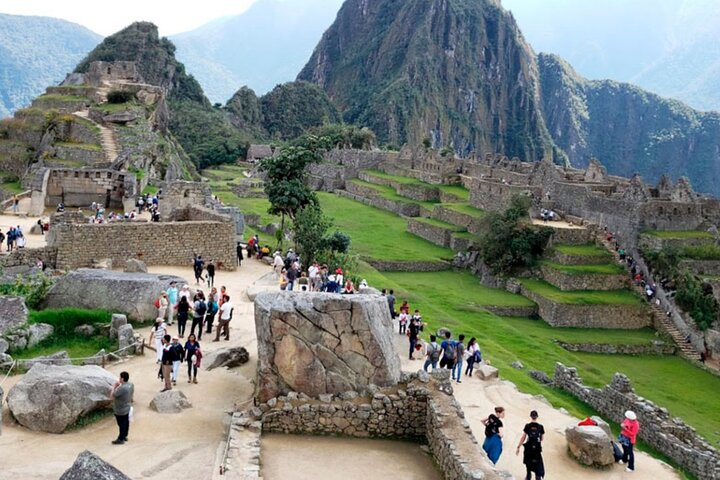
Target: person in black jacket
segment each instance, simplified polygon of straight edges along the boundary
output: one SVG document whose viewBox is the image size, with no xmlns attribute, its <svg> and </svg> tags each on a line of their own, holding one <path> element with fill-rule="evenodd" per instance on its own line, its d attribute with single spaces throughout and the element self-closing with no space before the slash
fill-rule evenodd
<svg viewBox="0 0 720 480">
<path fill-rule="evenodd" d="M 244 259 L 243 256 L 243 250 L 242 246 L 238 241 L 236 249 L 237 255 L 238 266 L 241 266 L 242 260 Z"/>
<path fill-rule="evenodd" d="M 206 267 L 207 273 L 207 279 L 208 287 L 210 287 L 214 286 L 215 266 L 212 259 L 210 259 Z"/>
<path fill-rule="evenodd" d="M 162 342 L 163 344 L 163 350 L 161 360 L 161 366 L 164 383 L 164 388 L 161 392 L 167 391 L 172 389 L 172 377 L 173 355 L 171 345 L 171 336 L 167 333 L 163 338 Z"/>
</svg>

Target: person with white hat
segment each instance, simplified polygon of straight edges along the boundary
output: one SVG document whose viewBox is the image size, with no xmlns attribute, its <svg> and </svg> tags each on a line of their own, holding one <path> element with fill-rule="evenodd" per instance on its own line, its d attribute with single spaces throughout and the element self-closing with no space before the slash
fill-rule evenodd
<svg viewBox="0 0 720 480">
<path fill-rule="evenodd" d="M 621 432 L 619 437 L 619 441 L 623 449 L 623 457 L 620 463 L 627 463 L 626 472 L 634 472 L 635 468 L 634 455 L 634 447 L 640 427 L 635 411 L 627 410 L 624 415 L 625 418 L 621 424 Z"/>
</svg>

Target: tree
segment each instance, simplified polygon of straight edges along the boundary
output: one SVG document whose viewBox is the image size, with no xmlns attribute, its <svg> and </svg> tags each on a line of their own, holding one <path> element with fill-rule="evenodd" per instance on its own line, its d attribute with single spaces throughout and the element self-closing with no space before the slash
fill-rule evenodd
<svg viewBox="0 0 720 480">
<path fill-rule="evenodd" d="M 311 261 L 315 259 L 318 252 L 322 250 L 325 246 L 325 233 L 331 224 L 331 220 L 324 215 L 319 205 L 308 205 L 298 211 L 293 224 L 293 239 L 298 251 L 302 258 Z"/>
</svg>

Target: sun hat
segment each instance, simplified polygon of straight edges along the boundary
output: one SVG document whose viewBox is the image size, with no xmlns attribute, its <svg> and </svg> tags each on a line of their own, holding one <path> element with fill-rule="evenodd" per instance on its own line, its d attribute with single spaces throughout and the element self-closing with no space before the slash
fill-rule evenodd
<svg viewBox="0 0 720 480">
<path fill-rule="evenodd" d="M 636 414 L 633 411 L 629 410 L 625 412 L 625 417 L 630 420 L 636 420 L 637 418 Z"/>
</svg>

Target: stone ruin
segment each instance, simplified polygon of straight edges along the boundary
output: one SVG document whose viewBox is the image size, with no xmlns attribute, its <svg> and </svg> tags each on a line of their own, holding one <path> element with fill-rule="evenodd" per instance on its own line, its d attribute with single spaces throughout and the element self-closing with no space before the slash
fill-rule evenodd
<svg viewBox="0 0 720 480">
<path fill-rule="evenodd" d="M 234 413 L 231 421 L 228 448 L 229 456 L 224 473 L 228 478 L 260 478 L 261 434 L 270 432 L 312 435 L 337 435 L 361 438 L 390 438 L 426 443 L 445 479 L 465 480 L 512 478 L 508 473 L 496 470 L 480 447 L 464 417 L 461 407 L 453 397 L 448 371 L 410 374 L 400 372 L 400 361 L 392 342 L 393 330 L 386 299 L 380 295 L 364 294 L 349 296 L 284 292 L 259 293 L 255 300 L 255 318 L 258 341 L 258 381 L 255 407 Z"/>
</svg>

